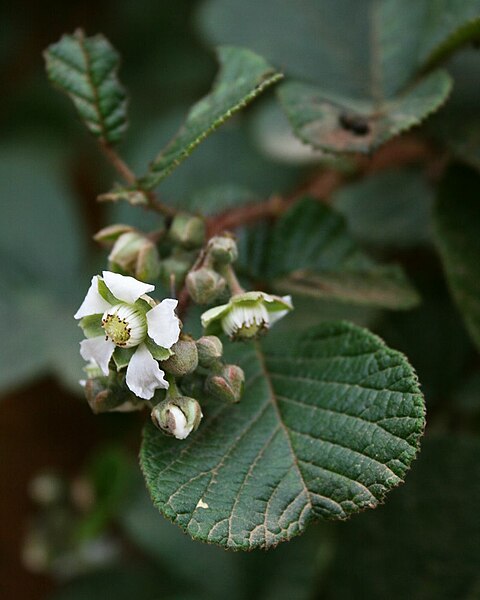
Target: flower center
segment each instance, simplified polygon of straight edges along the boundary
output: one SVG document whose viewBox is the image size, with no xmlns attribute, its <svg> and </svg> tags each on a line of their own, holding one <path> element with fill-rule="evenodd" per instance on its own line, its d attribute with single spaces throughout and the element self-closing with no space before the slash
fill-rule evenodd
<svg viewBox="0 0 480 600">
<path fill-rule="evenodd" d="M 119 304 L 112 307 L 105 312 L 102 319 L 102 327 L 104 328 L 107 338 L 111 339 L 115 344 L 121 347 L 131 347 L 136 346 L 144 340 L 147 330 L 147 325 L 145 315 L 134 306 L 126 304 Z"/>
<path fill-rule="evenodd" d="M 269 318 L 267 310 L 262 303 L 253 302 L 251 303 L 245 303 L 234 305 L 227 315 L 223 318 L 222 325 L 224 330 L 227 335 L 232 338 L 238 338 L 238 337 L 250 339 L 266 331 L 269 326 Z"/>
</svg>

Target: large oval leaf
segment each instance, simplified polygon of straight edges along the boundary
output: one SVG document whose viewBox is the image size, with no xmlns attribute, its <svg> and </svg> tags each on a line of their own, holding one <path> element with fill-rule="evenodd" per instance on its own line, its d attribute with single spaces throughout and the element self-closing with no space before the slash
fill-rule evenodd
<svg viewBox="0 0 480 600">
<path fill-rule="evenodd" d="M 416 453 L 424 425 L 424 405 L 415 374 L 403 355 L 387 348 L 378 337 L 349 323 L 339 322 L 322 325 L 294 338 L 271 335 L 261 344 L 235 344 L 231 358 L 246 370 L 246 389 L 241 404 L 233 406 L 207 401 L 202 405 L 205 418 L 198 432 L 184 442 L 165 438 L 152 426 L 146 426 L 141 454 L 141 465 L 154 502 L 161 512 L 197 539 L 239 549 L 273 546 L 299 533 L 315 518 L 343 519 L 362 509 L 375 507 L 392 487 L 400 483 Z"/>
</svg>

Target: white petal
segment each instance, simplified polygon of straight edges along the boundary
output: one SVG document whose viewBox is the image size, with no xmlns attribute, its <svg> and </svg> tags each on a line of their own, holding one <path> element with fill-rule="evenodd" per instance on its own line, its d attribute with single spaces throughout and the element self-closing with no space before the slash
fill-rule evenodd
<svg viewBox="0 0 480 600">
<path fill-rule="evenodd" d="M 80 344 L 80 355 L 87 361 L 94 361 L 106 376 L 109 372 L 108 365 L 115 348 L 115 344 L 110 340 L 108 340 L 103 336 L 96 337 L 83 340 Z"/>
<path fill-rule="evenodd" d="M 124 302 L 131 304 L 135 302 L 142 295 L 152 291 L 156 288 L 154 285 L 143 283 L 130 276 L 124 276 L 120 274 L 107 271 L 103 271 L 102 275 L 106 285 L 115 297 Z"/>
<path fill-rule="evenodd" d="M 83 302 L 77 311 L 74 316 L 75 319 L 79 319 L 85 316 L 96 314 L 103 314 L 111 305 L 102 297 L 98 291 L 98 276 L 93 276 L 90 287 Z"/>
<path fill-rule="evenodd" d="M 146 313 L 148 329 L 148 334 L 154 341 L 158 345 L 164 348 L 169 348 L 178 340 L 180 332 L 180 322 L 174 311 L 178 303 L 177 300 L 167 298 L 151 310 Z"/>
<path fill-rule="evenodd" d="M 190 434 L 193 428 L 193 425 L 188 425 L 187 420 L 185 416 L 181 410 L 176 406 L 172 406 L 169 410 L 173 414 L 175 421 L 175 428 L 172 432 L 175 438 L 183 440 Z"/>
<path fill-rule="evenodd" d="M 153 357 L 147 348 L 145 344 L 141 344 L 129 362 L 126 373 L 126 383 L 130 390 L 138 397 L 148 400 L 152 398 L 156 389 L 159 388 L 167 389 L 170 385 L 164 378 L 165 373 L 160 369 L 158 363 Z"/>
</svg>

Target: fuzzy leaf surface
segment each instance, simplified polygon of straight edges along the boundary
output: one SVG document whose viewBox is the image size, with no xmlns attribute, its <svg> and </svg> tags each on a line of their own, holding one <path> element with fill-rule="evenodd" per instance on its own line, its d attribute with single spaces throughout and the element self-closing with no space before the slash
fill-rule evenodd
<svg viewBox="0 0 480 600">
<path fill-rule="evenodd" d="M 300 533 L 315 519 L 343 519 L 360 510 L 375 507 L 391 488 L 401 483 L 417 451 L 424 424 L 424 405 L 415 374 L 403 355 L 387 348 L 381 340 L 365 330 L 344 321 L 322 325 L 297 336 L 269 335 L 263 343 L 236 344 L 227 359 L 240 365 L 246 373 L 245 391 L 240 404 L 232 406 L 205 399 L 201 405 L 205 416 L 198 431 L 182 443 L 162 436 L 153 426 L 146 426 L 140 457 L 142 469 L 153 501 L 161 513 L 197 539 L 236 549 L 269 548 Z"/>
<path fill-rule="evenodd" d="M 44 54 L 48 76 L 52 83 L 71 98 L 80 116 L 91 133 L 106 143 L 115 144 L 121 140 L 127 128 L 127 103 L 125 90 L 116 77 L 121 58 L 106 38 L 100 34 L 87 38 L 81 30 L 77 30 L 72 35 L 66 34 L 56 43 L 48 47 Z"/>
<path fill-rule="evenodd" d="M 219 47 L 218 52 L 220 71 L 212 91 L 191 108 L 184 123 L 178 132 L 150 165 L 149 173 L 140 180 L 141 188 L 152 189 L 182 163 L 204 139 L 234 114 L 249 103 L 265 89 L 283 76 L 258 55 L 247 49 L 232 47 Z"/>
<path fill-rule="evenodd" d="M 245 273 L 255 280 L 267 280 L 278 293 L 290 292 L 317 298 L 327 298 L 354 303 L 394 309 L 407 309 L 418 303 L 419 297 L 399 265 L 379 266 L 363 252 L 349 234 L 344 217 L 332 209 L 311 199 L 307 198 L 298 202 L 278 220 L 273 227 L 263 226 L 251 230 L 241 239 L 240 250 L 241 262 Z"/>
</svg>

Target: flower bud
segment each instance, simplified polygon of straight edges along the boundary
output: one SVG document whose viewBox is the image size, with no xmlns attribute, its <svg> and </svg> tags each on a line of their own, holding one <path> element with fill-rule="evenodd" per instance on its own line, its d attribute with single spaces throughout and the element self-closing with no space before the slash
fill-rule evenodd
<svg viewBox="0 0 480 600">
<path fill-rule="evenodd" d="M 226 235 L 221 236 L 216 236 L 210 239 L 208 246 L 208 252 L 211 257 L 216 263 L 224 265 L 234 262 L 238 257 L 238 250 L 237 245 L 233 237 Z"/>
<path fill-rule="evenodd" d="M 186 214 L 179 214 L 174 218 L 169 231 L 169 235 L 172 241 L 187 249 L 199 248 L 204 244 L 206 232 L 205 223 L 203 219 L 199 217 Z"/>
<path fill-rule="evenodd" d="M 130 231 L 119 236 L 114 245 L 108 257 L 110 268 L 120 267 L 122 271 L 144 281 L 158 278 L 160 270 L 160 260 L 157 249 L 154 243 L 142 234 L 135 231 Z"/>
<path fill-rule="evenodd" d="M 155 406 L 151 413 L 152 420 L 155 426 L 168 435 L 172 435 L 178 439 L 184 439 L 193 431 L 197 429 L 203 415 L 202 414 L 200 405 L 194 398 L 186 397 L 178 397 L 174 398 L 166 399 Z"/>
<path fill-rule="evenodd" d="M 171 357 L 161 363 L 162 369 L 178 378 L 191 373 L 198 367 L 198 354 L 196 345 L 193 339 L 184 338 L 178 341 L 170 348 L 174 353 Z"/>
<path fill-rule="evenodd" d="M 203 336 L 196 341 L 196 345 L 198 353 L 198 361 L 200 365 L 205 368 L 209 368 L 216 364 L 223 354 L 223 346 L 221 341 L 218 337 L 211 335 L 207 336 Z"/>
<path fill-rule="evenodd" d="M 234 403 L 239 402 L 243 392 L 245 377 L 243 370 L 236 365 L 225 365 L 222 369 L 220 373 L 210 375 L 205 382 L 205 388 L 207 392 L 219 400 Z"/>
<path fill-rule="evenodd" d="M 93 413 L 97 414 L 107 412 L 129 412 L 141 410 L 144 406 L 144 402 L 132 394 L 121 382 L 116 379 L 120 376 L 114 372 L 111 377 L 100 377 L 90 378 L 85 381 L 83 386 L 87 400 Z"/>
<path fill-rule="evenodd" d="M 202 268 L 189 272 L 186 278 L 186 285 L 189 293 L 196 304 L 208 304 L 214 302 L 224 291 L 226 287 L 226 282 L 224 278 L 215 271 L 207 267 Z"/>
<path fill-rule="evenodd" d="M 93 237 L 93 239 L 103 246 L 108 247 L 113 246 L 116 241 L 122 234 L 134 231 L 134 228 L 130 226 L 122 224 L 114 224 L 106 227 L 97 232 Z"/>
<path fill-rule="evenodd" d="M 184 282 L 185 278 L 193 263 L 195 258 L 193 252 L 184 251 L 179 252 L 175 252 L 170 256 L 162 260 L 161 267 L 161 276 L 166 286 L 169 286 L 173 275 L 174 281 L 176 285 L 180 285 Z"/>
<path fill-rule="evenodd" d="M 152 242 L 146 239 L 145 242 L 140 249 L 138 253 L 134 272 L 134 276 L 141 281 L 151 281 L 157 279 L 160 273 L 161 267 L 160 259 L 156 245 Z"/>
</svg>

